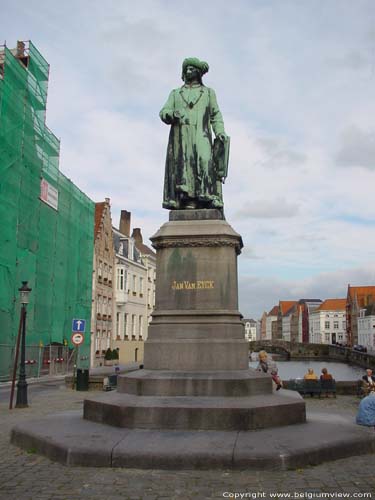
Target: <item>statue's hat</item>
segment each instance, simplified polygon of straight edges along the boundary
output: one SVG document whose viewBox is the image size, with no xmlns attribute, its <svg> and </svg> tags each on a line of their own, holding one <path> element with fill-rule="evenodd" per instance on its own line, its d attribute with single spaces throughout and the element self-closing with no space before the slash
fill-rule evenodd
<svg viewBox="0 0 375 500">
<path fill-rule="evenodd" d="M 203 75 L 208 72 L 209 68 L 209 66 L 207 62 L 199 60 L 200 59 L 193 57 L 189 57 L 191 58 L 187 58 L 183 61 L 182 68 L 182 75 L 184 75 L 185 70 L 187 66 L 193 66 L 200 70 L 201 75 Z"/>
</svg>

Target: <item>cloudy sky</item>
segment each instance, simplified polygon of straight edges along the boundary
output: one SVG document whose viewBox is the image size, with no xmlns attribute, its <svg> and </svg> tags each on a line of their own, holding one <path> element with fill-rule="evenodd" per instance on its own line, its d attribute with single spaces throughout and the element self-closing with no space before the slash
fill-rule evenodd
<svg viewBox="0 0 375 500">
<path fill-rule="evenodd" d="M 375 284 L 375 2 L 371 0 L 232 0 L 175 2 L 168 0 L 89 0 L 31 0 L 15 2 L 1 0 L 2 37 L 9 47 L 15 46 L 17 39 L 31 39 L 51 65 L 47 124 L 61 140 L 60 169 L 93 200 L 111 199 L 113 223 L 117 226 L 120 209 L 131 210 L 133 226 L 142 228 L 145 241 L 167 218 L 167 212 L 161 208 L 165 153 L 169 128 L 160 122 L 158 114 L 171 89 L 180 85 L 181 63 L 185 57 L 196 56 L 208 62 L 211 67 L 203 82 L 215 89 L 231 144 L 230 172 L 224 190 L 226 219 L 243 237 L 245 248 L 239 259 L 240 309 L 245 316 L 259 317 L 281 299 L 345 297 L 347 284 Z"/>
</svg>

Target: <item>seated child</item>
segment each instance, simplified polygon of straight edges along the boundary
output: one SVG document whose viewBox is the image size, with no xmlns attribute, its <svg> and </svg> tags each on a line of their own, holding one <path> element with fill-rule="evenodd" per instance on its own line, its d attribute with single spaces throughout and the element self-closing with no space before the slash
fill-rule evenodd
<svg viewBox="0 0 375 500">
<path fill-rule="evenodd" d="M 266 373 L 270 373 L 273 380 L 277 386 L 276 390 L 279 391 L 282 386 L 282 382 L 278 374 L 277 364 L 273 361 L 268 361 L 268 354 L 264 351 L 260 351 L 258 355 L 259 362 L 256 370 Z"/>
</svg>

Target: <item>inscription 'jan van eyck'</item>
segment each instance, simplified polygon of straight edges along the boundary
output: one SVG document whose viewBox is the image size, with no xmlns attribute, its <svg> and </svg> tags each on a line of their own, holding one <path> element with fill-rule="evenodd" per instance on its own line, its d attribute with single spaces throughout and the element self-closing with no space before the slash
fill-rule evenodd
<svg viewBox="0 0 375 500">
<path fill-rule="evenodd" d="M 197 290 L 210 289 L 214 289 L 214 281 L 210 280 L 206 280 L 194 281 L 193 282 L 185 280 L 183 281 L 175 281 L 175 279 L 172 283 L 171 288 L 174 290 Z"/>
</svg>

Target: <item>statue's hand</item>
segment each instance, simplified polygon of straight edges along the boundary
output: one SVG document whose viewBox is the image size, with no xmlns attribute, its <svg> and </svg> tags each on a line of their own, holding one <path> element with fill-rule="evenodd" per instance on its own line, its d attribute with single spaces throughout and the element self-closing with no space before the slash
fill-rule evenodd
<svg viewBox="0 0 375 500">
<path fill-rule="evenodd" d="M 160 115 L 161 120 L 165 123 L 169 125 L 173 122 L 173 115 L 167 112 L 161 112 Z"/>
<path fill-rule="evenodd" d="M 227 135 L 224 133 L 219 133 L 217 136 L 218 139 L 223 142 L 227 139 Z"/>
</svg>

